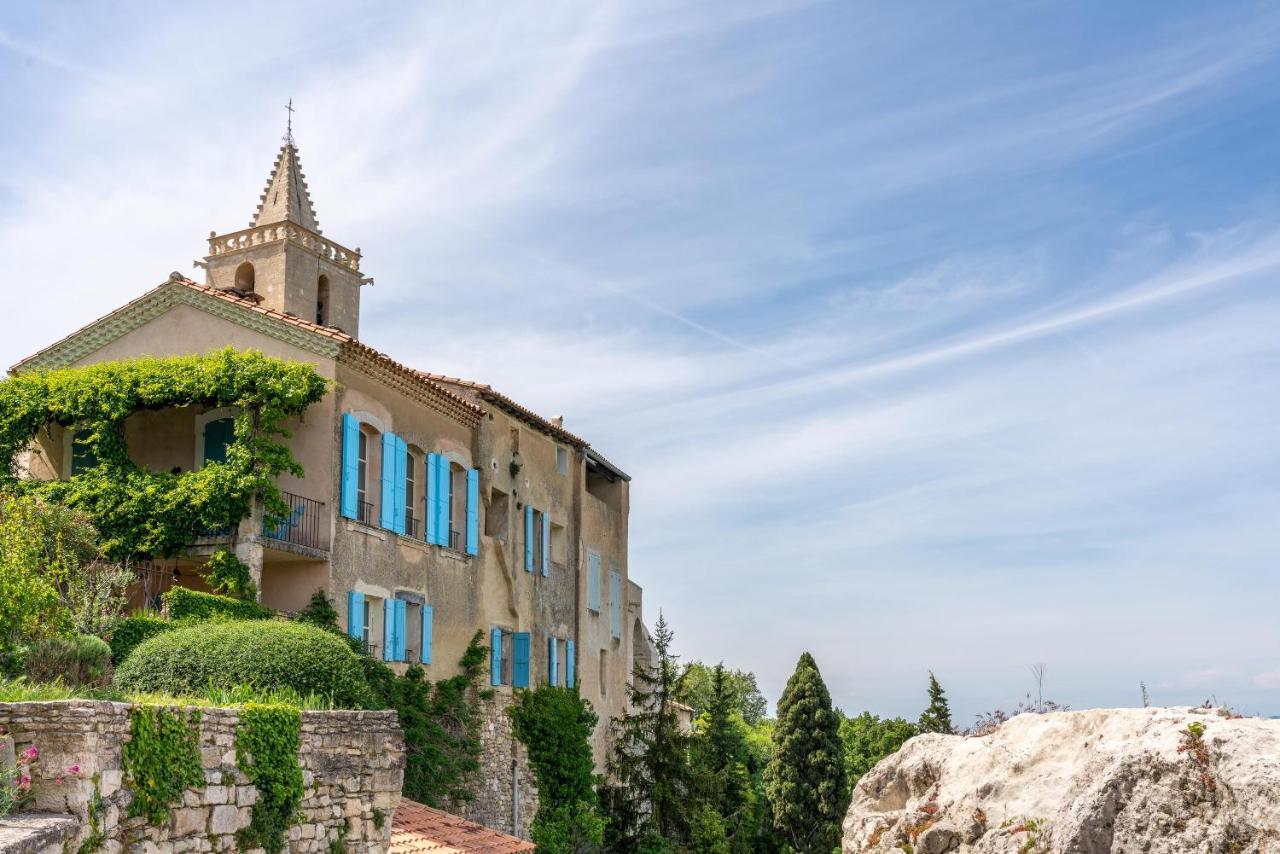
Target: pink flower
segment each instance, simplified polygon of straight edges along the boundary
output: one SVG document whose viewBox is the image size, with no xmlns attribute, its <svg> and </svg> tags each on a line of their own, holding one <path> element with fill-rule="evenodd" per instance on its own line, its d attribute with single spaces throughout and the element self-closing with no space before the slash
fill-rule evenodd
<svg viewBox="0 0 1280 854">
<path fill-rule="evenodd" d="M 38 758 L 39 752 L 36 746 L 31 745 L 23 752 L 23 756 L 29 761 L 34 761 Z"/>
<path fill-rule="evenodd" d="M 18 787 L 25 790 L 31 786 L 31 776 L 24 774 L 18 778 Z"/>
<path fill-rule="evenodd" d="M 74 764 L 66 768 L 67 774 L 74 776 L 79 774 L 81 770 L 79 764 Z"/>
</svg>

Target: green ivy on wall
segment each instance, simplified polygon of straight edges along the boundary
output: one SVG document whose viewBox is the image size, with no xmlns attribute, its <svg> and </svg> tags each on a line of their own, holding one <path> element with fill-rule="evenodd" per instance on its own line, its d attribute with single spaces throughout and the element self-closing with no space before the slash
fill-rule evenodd
<svg viewBox="0 0 1280 854">
<path fill-rule="evenodd" d="M 129 809 L 129 816 L 145 816 L 150 825 L 159 826 L 167 822 L 172 808 L 180 802 L 184 789 L 204 786 L 204 777 L 199 749 L 200 709 L 171 709 L 159 706 L 134 706 L 130 711 L 130 739 L 122 747 L 122 761 L 126 785 L 133 791 L 134 797 Z"/>
<path fill-rule="evenodd" d="M 290 438 L 285 421 L 302 413 L 325 394 L 328 384 L 310 365 L 271 358 L 258 352 L 228 348 L 205 355 L 137 359 L 23 374 L 0 381 L 0 489 L 30 493 L 89 512 L 102 538 L 103 551 L 114 561 L 177 554 L 205 531 L 232 528 L 249 514 L 255 494 L 263 496 L 269 521 L 286 518 L 288 510 L 274 481 L 282 472 L 302 476 L 301 466 L 281 440 Z M 130 460 L 124 436 L 124 420 L 135 412 L 189 406 L 236 408 L 234 439 L 227 448 L 225 462 L 207 462 L 198 472 L 151 472 Z M 16 459 L 41 433 L 56 425 L 77 431 L 77 451 L 90 467 L 64 480 L 40 481 L 17 478 Z"/>
<path fill-rule="evenodd" d="M 235 736 L 237 765 L 257 788 L 258 796 L 252 808 L 251 824 L 238 833 L 237 840 L 243 849 L 262 848 L 269 854 L 278 854 L 285 846 L 285 835 L 290 825 L 295 822 L 304 792 L 302 771 L 299 759 L 301 722 L 300 712 L 294 707 L 250 703 L 241 708 Z"/>
</svg>

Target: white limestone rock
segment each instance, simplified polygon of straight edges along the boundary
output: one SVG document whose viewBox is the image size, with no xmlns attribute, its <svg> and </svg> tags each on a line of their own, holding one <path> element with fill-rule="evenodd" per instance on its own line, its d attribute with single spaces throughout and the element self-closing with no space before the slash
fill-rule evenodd
<svg viewBox="0 0 1280 854">
<path fill-rule="evenodd" d="M 913 851 L 917 854 L 960 854 L 1144 852 L 1148 854 L 1259 854 L 1280 851 L 1280 720 L 1231 719 L 1213 710 L 1173 708 L 1074 711 L 1013 717 L 988 736 L 927 735 L 916 736 L 858 781 L 844 825 L 843 854 Z M 1199 745 L 1185 733 L 1193 722 L 1204 727 Z"/>
</svg>

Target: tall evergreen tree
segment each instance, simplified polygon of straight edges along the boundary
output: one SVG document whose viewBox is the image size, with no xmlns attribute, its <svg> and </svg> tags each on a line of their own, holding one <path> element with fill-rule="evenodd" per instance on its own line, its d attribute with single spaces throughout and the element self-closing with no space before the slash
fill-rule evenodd
<svg viewBox="0 0 1280 854">
<path fill-rule="evenodd" d="M 658 660 L 652 670 L 636 665 L 629 687 L 629 709 L 623 717 L 612 719 L 612 751 L 607 764 L 606 783 L 600 788 L 601 802 L 609 821 L 606 832 L 606 850 L 620 854 L 663 849 L 664 844 L 681 848 L 688 839 L 693 789 L 689 747 L 692 738 L 681 726 L 673 695 L 678 674 L 675 656 L 670 652 L 673 633 L 660 612 L 653 638 Z"/>
<path fill-rule="evenodd" d="M 729 672 L 720 663 L 712 671 L 707 708 L 699 719 L 699 727 L 693 742 L 692 759 L 700 800 L 720 818 L 727 852 L 751 852 L 757 829 L 754 791 L 748 767 L 747 727 L 738 708 L 739 695 Z"/>
<path fill-rule="evenodd" d="M 839 719 L 832 706 L 830 695 L 812 656 L 804 652 L 778 703 L 773 756 L 764 775 L 774 828 L 798 854 L 829 854 L 839 844 L 843 814 L 848 806 L 845 763 L 839 735 Z"/>
<path fill-rule="evenodd" d="M 928 706 L 919 719 L 918 727 L 921 733 L 941 733 L 950 734 L 954 731 L 948 702 L 943 689 L 934 674 L 930 670 L 928 691 L 930 701 Z"/>
</svg>

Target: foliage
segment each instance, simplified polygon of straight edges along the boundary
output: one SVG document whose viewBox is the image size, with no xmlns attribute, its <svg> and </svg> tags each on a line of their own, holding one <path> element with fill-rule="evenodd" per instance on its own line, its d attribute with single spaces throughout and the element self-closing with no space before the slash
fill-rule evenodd
<svg viewBox="0 0 1280 854">
<path fill-rule="evenodd" d="M 760 825 L 760 818 L 749 766 L 751 757 L 747 740 L 748 728 L 739 710 L 739 695 L 730 673 L 718 664 L 712 672 L 711 693 L 706 710 L 698 720 L 691 756 L 700 797 L 718 820 L 712 824 L 707 816 L 697 816 L 692 834 L 694 849 L 719 850 L 721 843 L 725 852 L 746 852 L 751 850 Z M 700 832 L 703 842 L 697 842 Z"/>
<path fill-rule="evenodd" d="M 44 539 L 42 520 L 46 504 L 25 497 L 0 494 L 0 591 L 0 647 L 8 648 L 22 641 L 60 634 L 70 629 L 69 613 L 62 606 L 58 586 L 70 574 L 78 559 L 73 549 L 61 548 L 58 541 L 50 543 Z M 48 554 L 52 546 L 54 555 Z"/>
<path fill-rule="evenodd" d="M 882 718 L 865 711 L 856 717 L 840 719 L 839 736 L 842 743 L 849 788 L 854 787 L 860 778 L 869 771 L 881 760 L 897 751 L 905 741 L 919 733 L 916 725 L 901 718 Z"/>
<path fill-rule="evenodd" d="M 174 623 L 157 616 L 144 613 L 140 613 L 118 621 L 112 630 L 109 639 L 113 663 L 118 666 L 125 660 L 133 649 L 149 637 L 172 630 L 177 627 Z"/>
<path fill-rule="evenodd" d="M 122 761 L 126 784 L 132 789 L 134 796 L 129 809 L 129 816 L 145 816 L 149 824 L 159 827 L 168 821 L 172 807 L 179 803 L 186 788 L 203 786 L 204 781 L 199 748 L 200 709 L 170 709 L 159 706 L 141 705 L 130 709 L 130 739 L 122 746 Z"/>
<path fill-rule="evenodd" d="M 482 632 L 476 632 L 462 657 L 457 674 L 433 684 L 426 680 L 422 667 L 411 665 L 403 676 L 397 677 L 384 665 L 367 656 L 362 657 L 376 705 L 397 710 L 406 743 L 406 765 L 403 787 L 404 796 L 434 806 L 442 806 L 446 800 L 470 801 L 474 796 L 469 784 L 480 754 L 479 717 L 480 686 L 488 656 L 488 647 L 482 643 Z"/>
<path fill-rule="evenodd" d="M 515 734 L 528 748 L 530 763 L 536 777 L 541 807 L 550 809 L 581 803 L 594 804 L 596 799 L 594 790 L 595 778 L 590 738 L 598 719 L 589 702 L 580 697 L 577 689 L 543 684 L 532 690 L 520 692 L 509 709 Z"/>
<path fill-rule="evenodd" d="M 671 650 L 673 634 L 661 613 L 653 637 L 658 656 L 654 670 L 637 665 L 632 675 L 627 713 L 611 722 L 613 749 L 608 761 L 608 781 L 601 789 L 601 799 L 607 819 L 606 846 L 608 851 L 628 854 L 652 847 L 654 836 L 676 847 L 684 845 L 689 835 L 689 809 L 692 801 L 693 777 L 689 757 L 690 736 L 682 730 L 674 702 L 677 673 L 676 659 Z"/>
<path fill-rule="evenodd" d="M 58 637 L 46 638 L 33 644 L 26 658 L 26 670 L 29 678 L 37 682 L 48 682 L 60 679 L 72 685 L 84 685 L 104 687 L 109 680 L 111 671 L 111 651 L 106 642 L 93 635 L 77 635 L 69 637 Z"/>
<path fill-rule="evenodd" d="M 114 684 L 123 691 L 156 691 L 190 695 L 211 686 L 250 685 L 258 689 L 291 688 L 300 695 L 317 694 L 327 697 L 336 708 L 366 708 L 373 700 L 359 659 L 339 637 L 311 626 L 275 621 L 241 621 L 218 623 L 195 623 L 144 640 L 117 668 Z"/>
<path fill-rule="evenodd" d="M 694 709 L 694 717 L 700 716 L 709 706 L 712 700 L 714 668 L 696 661 L 686 664 L 678 682 L 675 698 Z M 753 726 L 764 719 L 767 708 L 767 701 L 757 684 L 755 674 L 750 672 L 737 670 L 725 670 L 724 674 L 733 692 L 735 708 L 748 725 Z"/>
<path fill-rule="evenodd" d="M 252 807 L 251 823 L 237 834 L 237 841 L 244 850 L 261 847 L 269 854 L 278 854 L 285 846 L 285 833 L 293 822 L 304 792 L 302 769 L 299 761 L 301 717 L 297 709 L 289 706 L 249 704 L 241 710 L 235 736 L 237 765 L 257 789 L 258 797 Z"/>
<path fill-rule="evenodd" d="M 220 547 L 211 554 L 206 564 L 206 581 L 215 592 L 239 601 L 250 602 L 256 601 L 257 589 L 251 577 L 250 568 L 236 557 L 234 553 L 224 547 Z"/>
<path fill-rule="evenodd" d="M 605 822 L 593 799 L 591 803 L 563 804 L 553 809 L 546 809 L 541 805 L 531 827 L 532 840 L 541 854 L 597 854 L 604 850 Z"/>
<path fill-rule="evenodd" d="M 920 733 L 937 733 L 950 734 L 954 731 L 948 702 L 943 689 L 934 674 L 930 670 L 928 691 L 930 700 L 929 705 L 922 714 L 917 725 Z"/>
<path fill-rule="evenodd" d="M 778 703 L 776 729 L 774 735 L 775 753 L 764 775 L 774 827 L 797 853 L 820 852 L 827 854 L 839 843 L 841 823 L 846 806 L 845 766 L 839 736 L 839 721 L 813 656 L 804 652 Z"/>
<path fill-rule="evenodd" d="M 294 619 L 299 622 L 306 623 L 330 630 L 339 633 L 338 618 L 338 613 L 323 589 L 317 589 L 312 595 L 307 606 L 296 614 Z"/>
<path fill-rule="evenodd" d="M 102 549 L 112 560 L 125 561 L 144 556 L 170 556 L 178 553 L 204 531 L 236 527 L 249 514 L 255 495 L 264 497 L 268 520 L 284 518 L 288 511 L 275 480 L 284 472 L 302 476 L 301 466 L 281 440 L 290 437 L 284 423 L 323 397 L 327 384 L 310 365 L 269 358 L 259 352 L 228 349 L 205 355 L 147 358 L 20 374 L 0 382 L 0 486 L 35 495 L 87 513 L 100 535 Z M 228 448 L 225 462 L 209 462 L 196 472 L 154 472 L 136 465 L 130 458 L 124 436 L 124 421 L 132 412 L 185 406 L 236 407 L 235 439 Z M 77 444 L 92 462 L 89 469 L 63 480 L 18 480 L 15 463 L 17 456 L 53 426 L 77 430 Z"/>
<path fill-rule="evenodd" d="M 275 616 L 275 612 L 253 601 L 247 601 L 193 590 L 183 587 L 173 587 L 162 595 L 165 610 L 170 620 L 176 621 L 188 619 L 195 620 L 208 620 L 222 618 L 233 620 L 257 620 L 270 619 Z"/>
<path fill-rule="evenodd" d="M 72 630 L 78 633 L 108 637 L 126 612 L 128 601 L 128 589 L 136 579 L 135 572 L 116 564 L 92 561 L 71 572 L 63 585 L 62 597 L 64 605 L 70 612 Z"/>
<path fill-rule="evenodd" d="M 728 854 L 732 851 L 726 833 L 724 818 L 709 804 L 704 803 L 692 811 L 690 826 L 690 837 L 687 849 L 692 854 Z"/>
<path fill-rule="evenodd" d="M 15 763 L 6 767 L 0 767 L 0 818 L 12 812 L 25 807 L 35 796 L 31 790 L 33 766 L 38 762 L 39 750 L 34 745 L 15 755 Z M 0 727 L 0 743 L 11 741 L 10 737 Z"/>
<path fill-rule="evenodd" d="M 89 854 L 100 849 L 108 839 L 102 825 L 105 806 L 101 793 L 101 781 L 100 774 L 95 773 L 92 777 L 92 790 L 87 805 L 87 814 L 89 831 L 77 849 L 77 854 Z"/>
</svg>

